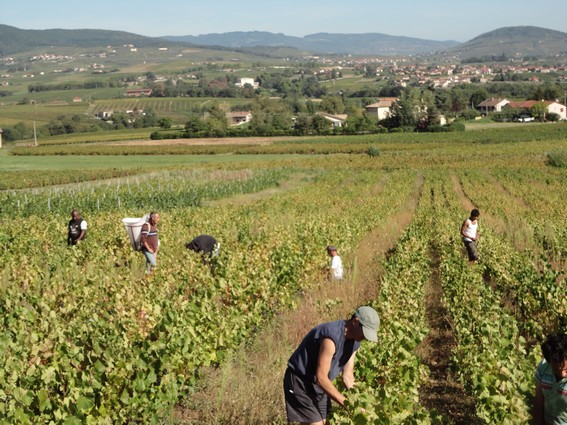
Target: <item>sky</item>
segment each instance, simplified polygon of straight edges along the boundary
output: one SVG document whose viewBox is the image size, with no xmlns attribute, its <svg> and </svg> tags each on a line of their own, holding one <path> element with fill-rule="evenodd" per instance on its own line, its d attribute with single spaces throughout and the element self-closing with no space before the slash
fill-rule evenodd
<svg viewBox="0 0 567 425">
<path fill-rule="evenodd" d="M 58 0 L 0 0 L 0 23 L 23 29 L 101 29 L 123 31 L 154 37 L 170 35 L 195 35 L 236 31 L 266 31 L 299 37 L 320 32 L 337 33 L 378 33 L 439 41 L 452 40 L 464 42 L 484 33 L 504 27 L 517 26 L 533 26 L 567 32 L 567 0 L 477 0 L 468 2 L 461 0 L 369 0 L 352 2 L 343 0 L 287 0 L 283 1 L 255 0 L 238 1 L 232 0 Z"/>
</svg>

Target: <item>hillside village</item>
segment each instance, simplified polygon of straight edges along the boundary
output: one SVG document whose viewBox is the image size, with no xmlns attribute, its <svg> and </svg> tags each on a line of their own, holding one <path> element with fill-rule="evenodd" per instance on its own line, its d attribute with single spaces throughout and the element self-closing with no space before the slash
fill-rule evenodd
<svg viewBox="0 0 567 425">
<path fill-rule="evenodd" d="M 541 75 L 551 75 L 559 83 L 567 81 L 567 64 L 536 63 L 525 61 L 519 63 L 515 61 L 494 63 L 460 64 L 456 62 L 444 64 L 425 64 L 410 58 L 398 58 L 348 57 L 344 58 L 313 56 L 306 56 L 302 59 L 306 63 L 312 62 L 321 65 L 312 72 L 322 80 L 330 80 L 349 73 L 365 72 L 379 80 L 384 79 L 393 80 L 400 86 L 405 87 L 411 83 L 426 86 L 445 88 L 460 84 L 477 83 L 486 83 L 492 81 L 502 81 L 497 78 L 503 75 L 515 81 L 542 82 Z M 28 72 L 25 63 L 43 62 L 55 64 L 69 64 L 76 61 L 75 57 L 66 55 L 45 53 L 28 57 L 26 61 L 18 60 L 13 57 L 0 57 L 0 64 L 13 72 L 1 72 L 1 86 L 10 86 L 10 77 L 19 72 L 23 78 L 33 78 L 39 75 Z M 56 73 L 106 73 L 108 66 L 102 63 L 93 62 L 88 65 L 57 67 L 50 72 Z M 245 77 L 236 85 L 241 88 L 246 84 L 255 85 L 253 77 Z M 157 75 L 157 81 L 165 81 L 171 78 L 178 78 L 178 74 L 166 75 Z M 224 66 L 221 71 L 229 73 L 242 70 Z M 213 62 L 192 63 L 193 66 L 206 65 L 215 65 L 214 61 Z M 106 53 L 96 53 L 98 58 L 107 58 Z M 187 74 L 186 78 L 196 78 L 195 74 Z M 292 68 L 294 65 L 276 67 L 279 68 Z M 146 81 L 141 75 L 139 81 Z M 259 70 L 248 69 L 253 73 Z M 110 51 L 115 53 L 116 49 Z"/>
<path fill-rule="evenodd" d="M 567 120 L 567 89 L 567 62 L 561 57 L 545 60 L 496 58 L 469 63 L 454 55 L 390 56 L 314 55 L 245 61 L 236 58 L 234 52 L 220 52 L 206 59 L 194 57 L 194 51 L 181 48 L 147 47 L 126 44 L 93 49 L 80 49 L 73 54 L 53 47 L 46 51 L 0 57 L 0 106 L 44 103 L 47 98 L 50 105 L 59 105 L 89 103 L 88 115 L 98 118 L 105 129 L 138 126 L 143 118 L 147 126 L 156 125 L 158 120 L 170 120 L 165 111 L 156 115 L 150 104 L 127 104 L 113 107 L 109 99 L 132 99 L 137 102 L 153 98 L 202 98 L 202 105 L 184 118 L 200 120 L 210 130 L 186 131 L 183 135 L 192 137 L 226 134 L 226 127 L 238 128 L 243 135 L 255 135 L 264 132 L 303 134 L 358 134 L 388 131 L 398 128 L 402 131 L 438 129 L 460 120 L 475 120 L 487 116 L 492 120 L 518 122 Z M 258 124 L 258 106 L 253 106 L 254 101 L 262 98 L 285 101 L 288 110 L 276 120 L 269 118 L 269 123 Z M 207 107 L 205 99 L 239 99 L 239 104 L 220 108 L 214 103 Z M 48 126 L 51 135 L 81 126 L 52 122 Z M 300 98 L 311 105 L 309 110 L 293 110 L 291 98 Z M 109 89 L 108 101 L 91 103 L 99 88 Z M 398 115 L 407 107 L 413 109 L 413 117 L 407 123 Z M 224 121 L 214 131 L 210 121 L 213 116 Z M 155 72 L 151 66 L 169 62 L 184 65 L 160 66 Z M 271 115 L 278 109 L 264 103 Z M 522 89 L 510 91 L 513 84 Z M 72 96 L 65 95 L 75 90 Z"/>
</svg>

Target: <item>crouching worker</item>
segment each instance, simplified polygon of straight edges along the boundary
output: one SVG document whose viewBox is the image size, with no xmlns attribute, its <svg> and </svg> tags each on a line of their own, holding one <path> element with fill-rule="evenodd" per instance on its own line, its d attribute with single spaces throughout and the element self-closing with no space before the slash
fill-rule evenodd
<svg viewBox="0 0 567 425">
<path fill-rule="evenodd" d="M 534 417 L 536 425 L 554 425 L 567 424 L 567 334 L 559 334 L 561 335 L 549 336 L 541 346 L 544 358 L 538 365 L 535 373 L 536 387 Z"/>
<path fill-rule="evenodd" d="M 220 250 L 220 243 L 213 237 L 209 235 L 199 235 L 191 241 L 185 245 L 186 248 L 193 251 L 197 253 L 201 253 L 203 257 L 203 262 L 213 257 L 218 257 Z"/>
<path fill-rule="evenodd" d="M 354 371 L 355 355 L 362 341 L 366 339 L 373 342 L 377 342 L 377 333 L 380 322 L 379 316 L 373 308 L 367 306 L 363 306 L 358 308 L 349 320 L 339 320 L 318 325 L 308 333 L 288 361 L 288 366 L 284 378 L 284 389 L 288 422 L 298 422 L 302 424 L 310 424 L 321 425 L 327 423 L 327 417 L 331 410 L 331 400 L 344 407 L 346 397 L 333 385 L 333 381 L 342 371 L 342 379 L 348 390 L 354 386 Z"/>
</svg>

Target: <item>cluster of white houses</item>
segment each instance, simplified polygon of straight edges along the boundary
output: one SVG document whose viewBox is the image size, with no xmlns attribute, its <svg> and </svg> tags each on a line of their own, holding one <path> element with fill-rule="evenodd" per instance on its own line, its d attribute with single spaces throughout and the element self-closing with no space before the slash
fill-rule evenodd
<svg viewBox="0 0 567 425">
<path fill-rule="evenodd" d="M 480 103 L 477 108 L 481 113 L 485 114 L 502 111 L 503 107 L 518 109 L 530 110 L 536 104 L 542 102 L 546 107 L 547 113 L 554 113 L 558 115 L 560 120 L 567 120 L 567 107 L 559 102 L 553 101 L 537 101 L 533 100 L 521 101 L 510 101 L 506 99 L 489 99 Z M 376 102 L 366 106 L 366 112 L 373 117 L 382 120 L 390 116 L 391 112 L 391 108 L 398 99 L 394 97 L 379 97 Z M 232 125 L 241 125 L 251 121 L 253 114 L 249 111 L 233 112 L 229 113 L 229 120 Z M 329 121 L 333 127 L 342 127 L 345 123 L 348 117 L 346 114 L 338 114 L 318 113 Z"/>
<path fill-rule="evenodd" d="M 567 109 L 565 105 L 555 101 L 537 101 L 533 100 L 523 101 L 512 101 L 505 99 L 491 99 L 484 100 L 476 108 L 483 114 L 488 114 L 502 111 L 505 108 L 523 109 L 529 111 L 535 104 L 542 103 L 545 105 L 548 113 L 554 113 L 558 115 L 560 120 L 567 120 Z M 379 97 L 376 102 L 366 106 L 366 112 L 377 119 L 382 120 L 389 117 L 391 113 L 391 108 L 398 99 L 394 97 Z M 236 111 L 227 113 L 227 119 L 232 126 L 239 126 L 250 122 L 253 116 L 251 111 Z M 348 117 L 346 114 L 332 114 L 321 112 L 317 114 L 328 120 L 334 128 L 339 128 L 344 126 Z M 112 115 L 113 111 L 104 110 L 97 113 L 98 118 L 107 119 Z M 147 93 L 136 91 L 132 96 L 147 95 Z M 442 125 L 446 121 L 442 119 Z M 125 111 L 131 113 L 134 111 Z"/>
<path fill-rule="evenodd" d="M 536 104 L 541 104 L 545 105 L 547 113 L 553 113 L 558 115 L 560 120 L 567 120 L 567 107 L 564 105 L 556 101 L 544 101 L 546 100 L 538 101 L 534 100 L 520 101 L 511 101 L 507 99 L 499 99 L 491 98 L 480 103 L 477 107 L 481 113 L 486 114 L 498 112 L 502 112 L 502 110 L 506 108 L 530 110 Z"/>
</svg>

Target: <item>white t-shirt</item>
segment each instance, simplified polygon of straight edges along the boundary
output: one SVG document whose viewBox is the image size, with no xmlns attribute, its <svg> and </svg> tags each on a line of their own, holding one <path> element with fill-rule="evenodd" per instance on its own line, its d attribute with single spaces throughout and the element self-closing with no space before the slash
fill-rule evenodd
<svg viewBox="0 0 567 425">
<path fill-rule="evenodd" d="M 343 278 L 343 267 L 341 258 L 337 255 L 336 255 L 331 258 L 330 268 L 331 274 L 331 278 L 333 279 L 337 279 L 339 280 Z"/>
<path fill-rule="evenodd" d="M 477 221 L 473 224 L 471 220 L 467 218 L 466 222 L 465 227 L 466 225 L 464 233 L 465 233 L 466 237 L 463 239 L 468 242 L 472 241 L 475 237 L 477 232 L 478 225 L 478 221 Z"/>
</svg>

